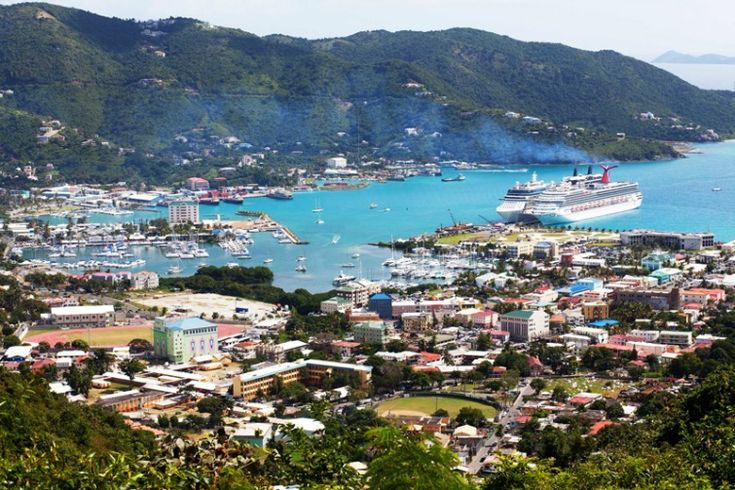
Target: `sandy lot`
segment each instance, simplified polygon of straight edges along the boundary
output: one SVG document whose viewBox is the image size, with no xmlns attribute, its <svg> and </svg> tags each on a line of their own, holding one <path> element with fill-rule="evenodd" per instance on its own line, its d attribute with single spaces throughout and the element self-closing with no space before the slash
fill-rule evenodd
<svg viewBox="0 0 735 490">
<path fill-rule="evenodd" d="M 259 319 L 274 309 L 275 305 L 239 298 L 209 293 L 196 294 L 188 292 L 160 294 L 134 297 L 133 301 L 150 307 L 156 306 L 160 309 L 164 307 L 170 312 L 176 309 L 185 308 L 194 316 L 198 316 L 203 313 L 208 320 L 213 312 L 217 312 L 223 318 L 230 319 L 235 312 L 236 306 L 249 308 L 249 318 Z"/>
</svg>

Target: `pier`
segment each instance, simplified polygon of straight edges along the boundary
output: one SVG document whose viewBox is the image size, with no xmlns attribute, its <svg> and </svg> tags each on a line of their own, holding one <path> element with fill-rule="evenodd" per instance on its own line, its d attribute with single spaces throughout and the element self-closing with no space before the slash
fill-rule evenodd
<svg viewBox="0 0 735 490">
<path fill-rule="evenodd" d="M 280 225 L 280 228 L 282 232 L 293 244 L 298 245 L 305 245 L 309 243 L 308 241 L 304 241 L 300 239 L 297 235 L 286 226 Z"/>
</svg>

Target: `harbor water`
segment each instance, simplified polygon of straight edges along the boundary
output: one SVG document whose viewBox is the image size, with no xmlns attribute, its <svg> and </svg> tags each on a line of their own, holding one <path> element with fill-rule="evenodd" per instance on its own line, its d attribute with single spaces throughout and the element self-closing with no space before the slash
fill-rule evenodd
<svg viewBox="0 0 735 490">
<path fill-rule="evenodd" d="M 201 263 L 219 265 L 234 262 L 247 266 L 264 265 L 264 259 L 273 259 L 268 265 L 274 272 L 276 285 L 288 290 L 305 288 L 315 292 L 330 289 L 332 279 L 340 273 L 342 264 L 353 263 L 357 266 L 344 272 L 376 280 L 389 278 L 388 271 L 380 264 L 391 255 L 391 250 L 368 246 L 370 242 L 384 241 L 431 232 L 439 226 L 451 225 L 454 220 L 475 223 L 499 220 L 494 210 L 507 189 L 517 181 L 526 182 L 536 171 L 540 180 L 557 182 L 574 171 L 572 166 L 554 165 L 531 165 L 482 170 L 463 171 L 465 181 L 444 182 L 438 177 L 414 177 L 402 182 L 371 183 L 367 188 L 349 191 L 319 191 L 294 194 L 294 199 L 281 201 L 264 198 L 247 199 L 242 205 L 223 203 L 216 206 L 202 205 L 199 212 L 203 219 L 219 216 L 227 220 L 246 219 L 236 214 L 240 210 L 264 211 L 309 244 L 305 245 L 282 244 L 269 233 L 254 233 L 250 260 L 238 260 L 217 246 L 208 246 L 209 257 L 181 261 L 182 275 L 191 275 Z M 735 141 L 720 144 L 698 145 L 695 152 L 683 160 L 625 163 L 613 171 L 612 179 L 638 181 L 644 197 L 641 209 L 578 223 L 577 226 L 622 230 L 641 228 L 669 231 L 711 231 L 721 241 L 735 240 Z M 145 259 L 147 264 L 139 270 L 151 270 L 165 276 L 173 261 L 164 257 L 156 247 L 129 247 L 135 258 Z M 91 214 L 90 222 L 123 222 L 147 220 L 166 215 L 166 207 L 155 212 L 139 211 L 131 215 L 116 216 Z M 77 258 L 57 260 L 75 261 L 89 258 L 95 248 L 79 249 Z M 297 258 L 304 255 L 307 272 L 296 272 Z M 28 251 L 27 258 L 44 258 L 45 251 Z M 457 173 L 452 169 L 444 169 L 444 177 Z M 318 214 L 311 211 L 316 206 L 324 210 Z M 51 218 L 52 222 L 65 219 Z"/>
</svg>

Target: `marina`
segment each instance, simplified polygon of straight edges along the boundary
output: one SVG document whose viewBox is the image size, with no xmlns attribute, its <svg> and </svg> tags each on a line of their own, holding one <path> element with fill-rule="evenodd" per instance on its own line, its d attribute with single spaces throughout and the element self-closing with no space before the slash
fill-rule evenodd
<svg viewBox="0 0 735 490">
<path fill-rule="evenodd" d="M 196 260 L 182 260 L 182 276 L 195 273 L 199 262 L 220 266 L 229 263 L 261 265 L 265 257 L 274 259 L 269 266 L 275 275 L 274 284 L 289 290 L 304 288 L 316 291 L 328 290 L 343 264 L 353 263 L 366 279 L 391 280 L 390 270 L 381 264 L 392 255 L 390 250 L 367 245 L 397 237 L 415 236 L 453 223 L 448 208 L 458 223 L 483 223 L 500 220 L 494 211 L 499 199 L 520 180 L 527 180 L 534 171 L 539 181 L 558 182 L 570 175 L 573 167 L 569 165 L 536 165 L 532 166 L 511 166 L 500 169 L 462 169 L 466 179 L 461 185 L 448 185 L 436 177 L 424 176 L 412 177 L 401 182 L 388 182 L 349 192 L 295 192 L 291 200 L 252 198 L 238 204 L 223 202 L 216 206 L 200 206 L 201 219 L 237 223 L 267 215 L 267 225 L 250 230 L 229 229 L 247 251 L 236 257 L 223 246 L 200 243 L 200 247 L 209 253 L 209 257 Z M 638 209 L 572 224 L 576 226 L 615 230 L 642 228 L 684 231 L 711 231 L 724 241 L 735 239 L 735 230 L 729 210 L 735 196 L 735 143 L 696 145 L 701 152 L 684 159 L 623 164 L 616 171 L 616 179 L 638 182 L 646 202 Z M 159 250 L 160 240 L 137 237 L 127 242 L 134 257 L 146 260 L 146 269 L 166 274 L 174 259 L 165 258 Z M 132 215 L 89 214 L 89 222 L 120 226 L 127 222 L 139 223 L 166 216 L 167 208 L 159 207 L 153 209 L 135 210 Z M 48 258 L 49 250 L 24 249 L 25 257 L 65 262 L 107 259 L 90 256 L 103 249 L 90 243 L 75 250 L 77 257 Z M 308 272 L 295 272 L 295 263 L 299 256 L 309 257 Z M 314 200 L 318 200 L 324 224 L 315 224 Z M 68 216 L 46 216 L 46 221 L 55 224 L 65 224 Z M 274 239 L 272 233 L 279 230 L 279 224 L 288 228 L 283 237 Z M 287 237 L 296 237 L 307 244 L 279 243 Z M 359 261 L 351 258 L 354 253 L 360 253 Z M 102 245 L 119 241 L 111 238 Z M 248 244 L 245 231 L 254 243 Z M 712 187 L 719 187 L 721 191 L 711 192 Z"/>
</svg>

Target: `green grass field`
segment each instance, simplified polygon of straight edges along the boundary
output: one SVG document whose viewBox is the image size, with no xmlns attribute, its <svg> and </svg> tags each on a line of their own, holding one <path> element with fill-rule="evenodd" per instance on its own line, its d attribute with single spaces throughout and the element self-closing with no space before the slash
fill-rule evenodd
<svg viewBox="0 0 735 490">
<path fill-rule="evenodd" d="M 440 408 L 445 409 L 449 413 L 450 417 L 455 417 L 462 407 L 480 408 L 487 418 L 491 418 L 495 416 L 497 412 L 495 408 L 477 402 L 455 398 L 424 396 L 418 396 L 416 397 L 410 397 L 400 398 L 384 401 L 377 406 L 376 411 L 383 416 L 389 415 L 393 411 L 417 412 L 426 415 L 430 415 Z"/>
<path fill-rule="evenodd" d="M 53 329 L 37 329 L 30 330 L 25 340 L 35 342 L 48 341 L 52 346 L 59 342 L 70 342 L 77 339 L 81 339 L 93 346 L 114 346 L 127 345 L 132 339 L 141 338 L 152 342 L 152 328 L 149 326 L 135 326 L 129 327 L 125 327 L 115 327 L 84 329 L 73 329 L 69 330 Z"/>
<path fill-rule="evenodd" d="M 468 240 L 476 238 L 483 238 L 487 239 L 487 237 L 480 233 L 460 233 L 460 234 L 445 236 L 438 239 L 436 243 L 447 245 L 457 245 L 464 240 Z"/>
</svg>

